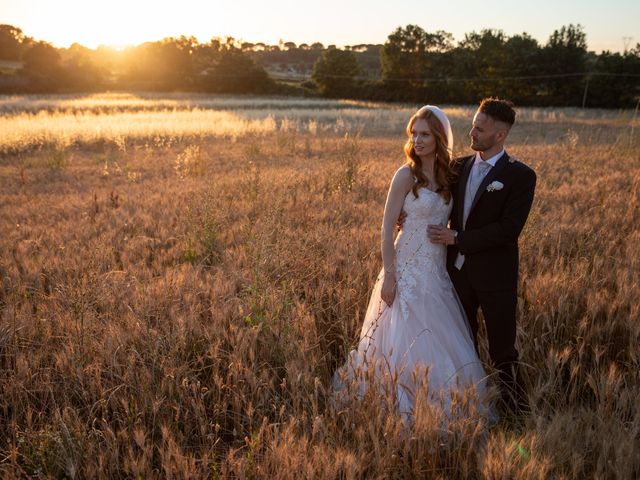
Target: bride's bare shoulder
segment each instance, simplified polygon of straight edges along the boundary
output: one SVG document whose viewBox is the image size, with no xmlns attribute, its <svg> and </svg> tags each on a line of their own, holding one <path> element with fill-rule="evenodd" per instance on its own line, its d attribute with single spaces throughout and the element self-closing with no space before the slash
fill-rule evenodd
<svg viewBox="0 0 640 480">
<path fill-rule="evenodd" d="M 399 168 L 395 173 L 393 178 L 392 183 L 393 184 L 404 187 L 410 189 L 415 181 L 413 175 L 409 166 L 405 164 Z"/>
</svg>

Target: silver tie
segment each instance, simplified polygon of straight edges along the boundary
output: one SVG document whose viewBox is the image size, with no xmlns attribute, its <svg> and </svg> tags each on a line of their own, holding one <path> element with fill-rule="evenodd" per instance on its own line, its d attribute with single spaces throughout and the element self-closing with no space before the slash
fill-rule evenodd
<svg viewBox="0 0 640 480">
<path fill-rule="evenodd" d="M 474 164 L 471 170 L 466 186 L 463 213 L 463 220 L 462 225 L 464 230 L 468 216 L 470 212 L 471 206 L 480 184 L 486 175 L 492 167 L 487 161 L 481 161 Z M 456 268 L 460 269 L 464 263 L 464 256 L 459 252 L 454 264 Z"/>
</svg>

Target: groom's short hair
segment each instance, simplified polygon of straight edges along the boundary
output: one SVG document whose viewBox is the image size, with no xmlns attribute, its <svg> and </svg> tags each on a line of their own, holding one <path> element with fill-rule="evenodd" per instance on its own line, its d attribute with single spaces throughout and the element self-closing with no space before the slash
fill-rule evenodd
<svg viewBox="0 0 640 480">
<path fill-rule="evenodd" d="M 491 117 L 496 120 L 508 124 L 510 128 L 515 122 L 516 113 L 512 102 L 507 100 L 491 97 L 487 97 L 481 101 L 478 110 L 486 115 Z"/>
</svg>

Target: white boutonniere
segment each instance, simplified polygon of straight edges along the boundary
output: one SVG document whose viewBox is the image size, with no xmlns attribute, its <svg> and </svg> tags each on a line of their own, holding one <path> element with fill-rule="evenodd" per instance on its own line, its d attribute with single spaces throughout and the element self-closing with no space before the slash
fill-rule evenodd
<svg viewBox="0 0 640 480">
<path fill-rule="evenodd" d="M 487 186 L 486 190 L 489 192 L 497 191 L 501 190 L 504 186 L 504 184 L 499 181 L 493 181 Z"/>
</svg>

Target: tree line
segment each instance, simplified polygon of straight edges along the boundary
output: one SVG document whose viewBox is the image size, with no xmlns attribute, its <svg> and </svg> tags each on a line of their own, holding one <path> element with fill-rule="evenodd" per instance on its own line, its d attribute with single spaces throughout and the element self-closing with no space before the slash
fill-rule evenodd
<svg viewBox="0 0 640 480">
<path fill-rule="evenodd" d="M 520 105 L 604 107 L 608 108 L 635 107 L 640 99 L 640 44 L 621 53 L 605 51 L 598 54 L 587 49 L 586 34 L 580 25 L 563 26 L 552 33 L 544 45 L 525 33 L 509 36 L 500 30 L 487 29 L 466 34 L 460 42 L 454 43 L 452 34 L 443 31 L 429 32 L 414 24 L 395 29 L 381 45 L 363 44 L 339 48 L 317 42 L 309 45 L 282 41 L 276 45 L 242 42 L 230 37 L 202 43 L 193 37 L 168 38 L 117 51 L 107 47 L 91 49 L 75 44 L 66 49 L 59 49 L 44 41 L 37 41 L 25 35 L 18 27 L 0 24 L 0 93 L 98 91 L 118 89 L 161 91 L 185 91 L 218 93 L 289 94 L 388 101 L 447 103 L 474 103 L 480 98 L 494 94 L 509 98 Z"/>
</svg>

